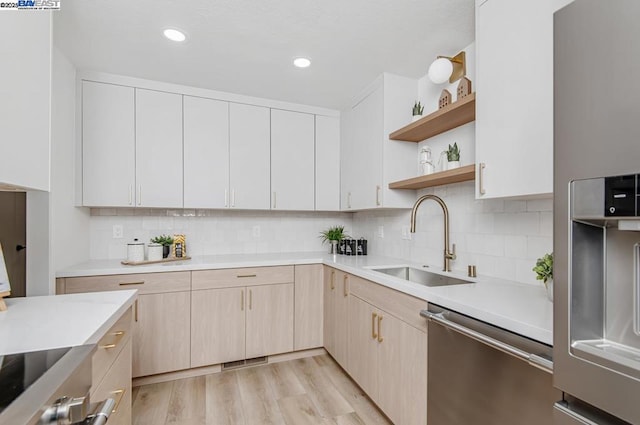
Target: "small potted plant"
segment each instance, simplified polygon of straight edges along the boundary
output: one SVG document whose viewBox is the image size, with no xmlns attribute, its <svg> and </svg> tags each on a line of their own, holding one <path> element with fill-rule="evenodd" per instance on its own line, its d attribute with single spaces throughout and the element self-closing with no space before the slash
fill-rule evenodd
<svg viewBox="0 0 640 425">
<path fill-rule="evenodd" d="M 448 170 L 454 169 L 460 167 L 460 151 L 458 147 L 456 142 L 453 146 L 451 145 L 448 146 L 447 154 L 447 158 L 448 162 L 447 167 Z"/>
<path fill-rule="evenodd" d="M 419 102 L 415 102 L 413 107 L 412 114 L 413 115 L 412 122 L 414 122 L 423 117 L 424 106 L 418 101 Z"/>
<path fill-rule="evenodd" d="M 320 238 L 322 239 L 322 243 L 330 242 L 330 254 L 337 254 L 337 245 L 339 241 L 343 239 L 348 236 L 344 232 L 344 226 L 334 226 L 320 232 Z"/>
<path fill-rule="evenodd" d="M 172 237 L 168 235 L 161 235 L 155 237 L 150 240 L 152 244 L 153 243 L 159 244 L 163 246 L 163 258 L 167 258 L 169 255 L 171 246 L 174 242 L 173 237 Z"/>
<path fill-rule="evenodd" d="M 542 258 L 537 259 L 535 267 L 532 269 L 536 274 L 536 280 L 542 280 L 545 286 L 548 298 L 553 302 L 553 254 L 546 253 Z"/>
</svg>

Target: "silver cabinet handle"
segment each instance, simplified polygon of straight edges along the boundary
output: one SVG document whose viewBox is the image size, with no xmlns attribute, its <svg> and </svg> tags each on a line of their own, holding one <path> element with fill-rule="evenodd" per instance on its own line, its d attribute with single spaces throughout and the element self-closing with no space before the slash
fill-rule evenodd
<svg viewBox="0 0 640 425">
<path fill-rule="evenodd" d="M 351 207 L 351 192 L 348 192 L 347 195 L 347 208 L 350 209 Z"/>
<path fill-rule="evenodd" d="M 443 326 L 451 329 L 463 335 L 471 338 L 488 346 L 496 349 L 526 362 L 533 366 L 551 374 L 553 373 L 553 363 L 534 354 L 525 351 L 511 345 L 507 344 L 476 331 L 449 320 L 445 318 L 442 313 L 434 313 L 427 310 L 422 310 L 420 315 Z"/>
<path fill-rule="evenodd" d="M 235 189 L 232 189 L 231 192 L 231 207 L 235 207 Z"/>
<path fill-rule="evenodd" d="M 141 185 L 138 185 L 138 189 L 137 202 L 138 205 L 141 205 L 141 192 L 142 190 Z"/>
<path fill-rule="evenodd" d="M 486 192 L 484 185 L 484 169 L 486 168 L 486 164 L 484 163 L 480 163 L 479 166 L 478 176 L 479 178 L 479 194 L 483 196 Z"/>
<path fill-rule="evenodd" d="M 567 406 L 565 401 L 559 401 L 554 404 L 554 409 L 555 409 L 570 417 L 581 424 L 586 425 L 598 425 L 598 424 L 572 410 Z"/>
<path fill-rule="evenodd" d="M 277 207 L 277 195 L 275 191 L 273 193 L 273 208 L 276 209 Z"/>
<path fill-rule="evenodd" d="M 376 187 L 376 206 L 380 206 L 381 205 L 380 198 L 380 192 L 381 188 L 378 184 Z"/>
</svg>

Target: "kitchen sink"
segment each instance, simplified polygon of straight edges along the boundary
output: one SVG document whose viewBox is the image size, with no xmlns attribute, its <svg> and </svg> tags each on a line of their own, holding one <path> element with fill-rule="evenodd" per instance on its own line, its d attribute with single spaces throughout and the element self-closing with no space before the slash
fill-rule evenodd
<svg viewBox="0 0 640 425">
<path fill-rule="evenodd" d="M 371 270 L 391 276 L 430 287 L 474 283 L 473 282 L 430 272 L 428 271 L 412 267 L 403 266 L 401 267 L 372 268 Z"/>
</svg>

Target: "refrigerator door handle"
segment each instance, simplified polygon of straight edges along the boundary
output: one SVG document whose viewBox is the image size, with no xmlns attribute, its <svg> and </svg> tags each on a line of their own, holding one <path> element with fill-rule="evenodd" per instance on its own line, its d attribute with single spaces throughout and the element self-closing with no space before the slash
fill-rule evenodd
<svg viewBox="0 0 640 425">
<path fill-rule="evenodd" d="M 475 340 L 526 362 L 548 373 L 553 373 L 553 363 L 534 354 L 530 353 L 474 330 L 449 320 L 441 313 L 436 313 L 426 310 L 422 310 L 420 315 L 430 320 Z"/>
<path fill-rule="evenodd" d="M 559 401 L 554 404 L 554 409 L 568 416 L 572 419 L 580 424 L 585 425 L 598 425 L 598 424 L 572 410 L 567 406 L 565 401 Z"/>
</svg>

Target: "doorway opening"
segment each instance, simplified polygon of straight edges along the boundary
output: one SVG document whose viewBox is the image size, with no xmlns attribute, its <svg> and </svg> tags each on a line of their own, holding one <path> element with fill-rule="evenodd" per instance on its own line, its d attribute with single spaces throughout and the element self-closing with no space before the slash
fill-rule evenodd
<svg viewBox="0 0 640 425">
<path fill-rule="evenodd" d="M 26 294 L 26 193 L 22 192 L 0 192 L 0 241 L 4 254 L 7 271 L 11 287 L 11 297 L 24 297 Z"/>
</svg>

